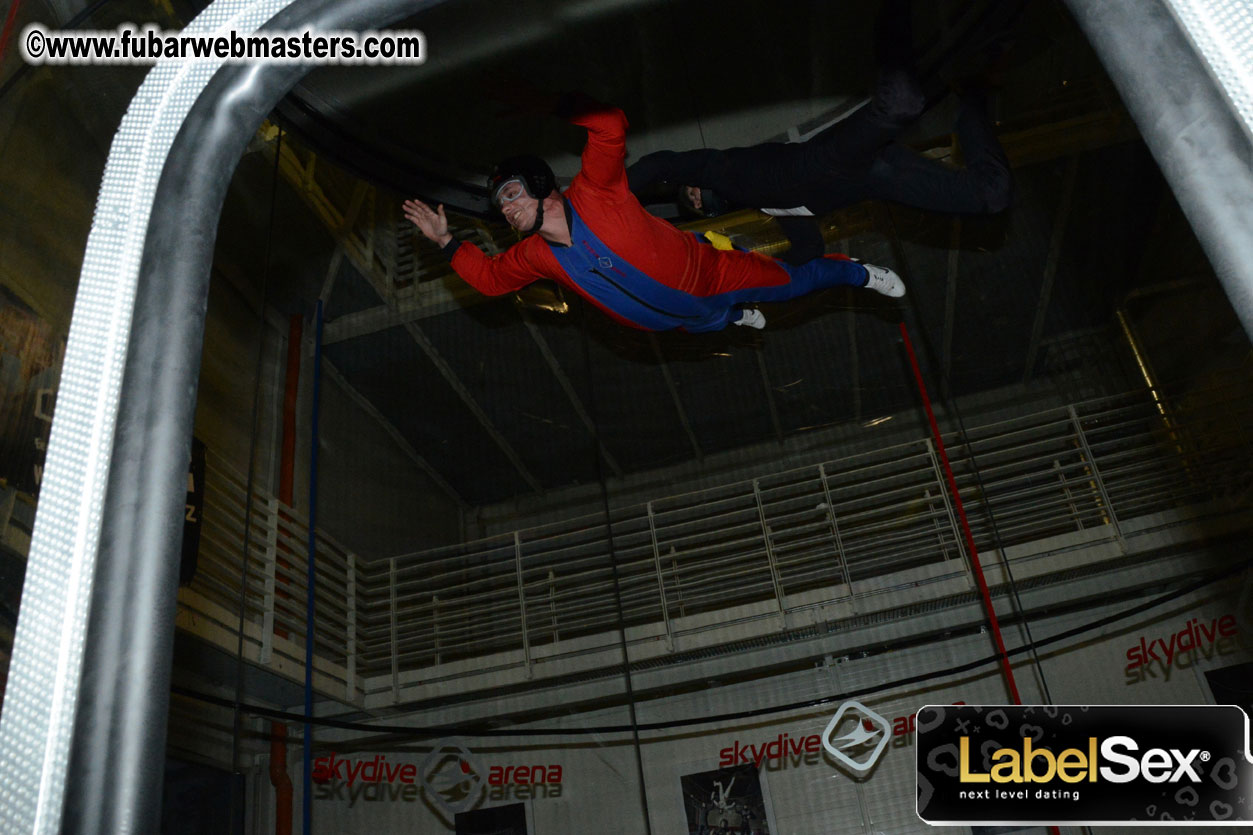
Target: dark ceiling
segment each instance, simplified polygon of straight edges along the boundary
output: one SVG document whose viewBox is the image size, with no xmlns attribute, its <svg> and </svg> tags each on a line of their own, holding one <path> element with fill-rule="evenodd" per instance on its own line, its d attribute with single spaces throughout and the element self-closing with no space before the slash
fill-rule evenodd
<svg viewBox="0 0 1253 835">
<path fill-rule="evenodd" d="M 835 102 L 862 98 L 870 88 L 876 68 L 872 37 L 878 2 L 784 0 L 767 5 L 755 0 L 462 0 L 440 4 L 391 27 L 420 29 L 427 37 L 429 59 L 423 66 L 319 67 L 309 74 L 279 109 L 284 118 L 313 137 L 321 152 L 335 154 L 339 162 L 404 193 L 421 193 L 468 211 L 483 209 L 481 183 L 496 161 L 521 150 L 549 157 L 560 175 L 574 175 L 584 132 L 518 104 L 531 88 L 556 92 L 578 90 L 623 108 L 632 122 L 631 153 L 638 155 L 662 148 L 737 145 L 780 136 L 789 128 L 827 113 Z M 1069 75 L 1090 72 L 1095 63 L 1060 2 L 940 0 L 913 4 L 914 47 L 929 95 L 945 90 L 947 82 L 979 63 L 979 47 L 991 33 L 1004 31 L 1012 18 L 1020 76 L 1014 87 L 1032 100 Z"/>
<path fill-rule="evenodd" d="M 1014 205 L 1003 217 L 953 219 L 885 205 L 860 206 L 831 220 L 842 251 L 898 269 L 911 291 L 902 303 L 850 290 L 830 291 L 786 305 L 765 306 L 768 329 L 700 335 L 642 333 L 616 326 L 570 297 L 564 314 L 540 310 L 510 297 L 437 310 L 325 345 L 324 356 L 470 507 L 690 461 L 839 424 L 868 422 L 918 406 L 897 323 L 906 322 L 936 394 L 965 395 L 1000 388 L 1102 358 L 1063 352 L 1067 337 L 1108 327 L 1117 302 L 1147 277 L 1141 258 L 1172 201 L 1151 158 L 1135 137 L 1100 67 L 1059 1 L 1040 0 L 1023 13 L 997 113 L 1016 172 Z M 564 177 L 574 173 L 583 132 L 551 118 L 500 116 L 519 81 L 552 91 L 577 88 L 624 108 L 633 124 L 627 147 L 633 156 L 658 148 L 740 145 L 782 135 L 865 93 L 874 68 L 868 45 L 876 4 L 589 0 L 578 2 L 467 0 L 443 5 L 399 25 L 425 31 L 431 59 L 417 68 L 319 68 L 280 109 L 297 140 L 398 195 L 415 194 L 476 212 L 477 187 L 493 160 L 520 151 L 544 153 Z M 928 82 L 938 91 L 962 69 L 969 23 L 996 4 L 917 3 L 916 40 L 933 60 Z M 345 260 L 324 306 L 327 325 L 381 305 L 379 292 Z M 947 143 L 953 101 L 943 97 L 909 138 L 922 148 Z"/>
</svg>

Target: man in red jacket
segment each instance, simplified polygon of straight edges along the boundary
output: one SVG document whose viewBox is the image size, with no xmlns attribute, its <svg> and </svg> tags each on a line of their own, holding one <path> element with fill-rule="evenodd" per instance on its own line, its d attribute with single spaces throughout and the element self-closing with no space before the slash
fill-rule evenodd
<svg viewBox="0 0 1253 835">
<path fill-rule="evenodd" d="M 752 303 L 785 300 L 833 286 L 865 287 L 891 297 L 904 296 L 905 288 L 897 275 L 887 268 L 860 264 L 840 255 L 825 256 L 794 266 L 756 253 L 717 249 L 694 236 L 650 215 L 629 190 L 624 164 L 627 121 L 621 109 L 588 105 L 567 118 L 589 131 L 580 170 L 564 193 L 558 192 L 552 170 L 538 157 L 516 157 L 503 162 L 489 181 L 492 200 L 510 225 L 528 236 L 501 255 L 490 258 L 475 246 L 453 239 L 442 206 L 435 210 L 416 198 L 404 202 L 404 213 L 426 237 L 442 247 L 457 274 L 485 295 L 506 295 L 540 278 L 551 278 L 575 291 L 620 323 L 645 330 L 715 331 L 733 323 L 763 328 L 765 319 Z"/>
</svg>

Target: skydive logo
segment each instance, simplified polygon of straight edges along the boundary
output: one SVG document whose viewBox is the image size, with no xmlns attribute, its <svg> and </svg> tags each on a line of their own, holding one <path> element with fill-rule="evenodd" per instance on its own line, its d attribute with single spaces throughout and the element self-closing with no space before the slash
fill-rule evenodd
<svg viewBox="0 0 1253 835">
<path fill-rule="evenodd" d="M 328 756 L 319 757 L 313 760 L 311 778 L 315 784 L 314 797 L 320 800 L 347 800 L 351 807 L 359 801 L 371 802 L 389 800 L 413 802 L 418 798 L 419 787 L 416 783 L 417 769 L 413 764 L 387 763 L 385 755 L 375 755 L 372 759 L 348 760 L 333 752 Z"/>
<path fill-rule="evenodd" d="M 442 756 L 423 765 L 431 769 L 423 781 L 419 779 L 419 767 L 411 763 L 389 762 L 385 754 L 376 754 L 372 758 L 348 759 L 335 752 L 313 759 L 311 779 L 316 784 L 314 798 L 322 800 L 348 800 L 350 807 L 360 801 L 416 801 L 422 789 L 448 800 L 450 804 L 459 803 L 464 793 L 472 795 L 482 780 L 483 771 L 478 768 L 468 750 L 460 746 L 448 747 L 445 743 Z M 485 772 L 489 801 L 509 798 L 530 799 L 562 796 L 564 770 L 561 764 L 493 765 Z"/>
<path fill-rule="evenodd" d="M 828 754 L 839 763 L 858 774 L 864 774 L 871 770 L 882 754 L 893 733 L 892 725 L 880 715 L 853 699 L 841 705 L 822 733 L 822 743 Z M 836 736 L 836 731 L 844 731 L 840 736 Z"/>
<path fill-rule="evenodd" d="M 719 753 L 719 768 L 751 763 L 760 767 L 764 761 L 773 761 L 793 756 L 818 753 L 821 749 L 821 740 L 819 735 L 815 734 L 799 738 L 792 737 L 787 733 L 782 733 L 772 740 L 758 744 L 742 744 L 737 738 L 731 747 L 722 749 Z"/>
<path fill-rule="evenodd" d="M 737 738 L 732 745 L 720 750 L 718 768 L 724 768 L 746 764 L 752 764 L 770 771 L 782 770 L 790 766 L 817 766 L 822 763 L 823 743 L 822 734 L 795 735 L 785 732 L 777 735 L 773 738 L 756 742 L 743 742 Z M 889 722 L 892 747 L 912 744 L 912 738 L 915 733 L 915 713 L 893 717 Z M 878 714 L 868 710 L 859 714 L 864 734 L 863 741 L 873 738 L 880 727 Z M 844 730 L 848 734 L 854 733 L 851 716 Z M 853 736 L 843 740 L 844 745 L 854 742 Z M 867 713 L 874 715 L 877 719 L 868 718 Z"/>
<path fill-rule="evenodd" d="M 377 754 L 369 758 L 351 760 L 334 753 L 314 759 L 311 777 L 315 785 L 314 798 L 321 800 L 346 800 L 351 808 L 359 802 L 397 801 L 415 802 L 423 792 L 433 805 L 450 816 L 469 809 L 481 801 L 485 792 L 485 773 L 471 752 L 456 742 L 439 742 L 420 764 L 388 762 L 386 755 Z"/>
<path fill-rule="evenodd" d="M 1160 670 L 1164 677 L 1168 677 L 1173 667 L 1190 666 L 1196 655 L 1208 657 L 1230 653 L 1237 648 L 1238 625 L 1234 615 L 1229 614 L 1205 621 L 1194 617 L 1188 620 L 1182 629 L 1165 637 L 1151 638 L 1143 635 L 1124 652 L 1129 663 L 1124 670 L 1129 685 L 1157 676 L 1156 670 Z"/>
<path fill-rule="evenodd" d="M 349 761 L 332 752 L 330 755 L 313 759 L 311 779 L 317 783 L 325 783 L 333 780 L 346 781 L 347 785 L 351 785 L 359 779 L 363 782 L 414 783 L 417 770 L 415 765 L 386 763 L 386 755 L 377 755 L 370 760 Z"/>
<path fill-rule="evenodd" d="M 1247 717 L 1234 706 L 1126 706 L 1080 707 L 1042 706 L 928 707 L 918 713 L 918 815 L 931 824 L 1029 824 L 1070 823 L 1111 824 L 1141 821 L 1247 822 L 1253 819 L 1253 764 L 1246 753 Z"/>
<path fill-rule="evenodd" d="M 497 765 L 491 766 L 488 774 L 489 802 L 509 799 L 522 800 L 557 798 L 562 797 L 564 769 L 560 764 L 540 765 Z"/>
<path fill-rule="evenodd" d="M 427 797 L 450 817 L 473 808 L 480 802 L 485 792 L 483 772 L 478 766 L 473 754 L 459 743 L 449 740 L 436 743 L 419 768 L 422 787 Z"/>
</svg>

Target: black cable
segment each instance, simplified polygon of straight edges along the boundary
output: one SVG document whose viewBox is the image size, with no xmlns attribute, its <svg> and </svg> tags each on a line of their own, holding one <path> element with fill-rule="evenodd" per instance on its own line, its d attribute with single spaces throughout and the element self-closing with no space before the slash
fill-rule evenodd
<svg viewBox="0 0 1253 835">
<path fill-rule="evenodd" d="M 257 445 L 266 327 L 266 317 L 273 237 L 283 133 L 280 128 L 276 140 L 268 223 L 262 273 L 261 292 L 258 313 L 258 346 L 251 420 L 251 430 L 245 494 L 244 530 L 241 558 L 241 573 L 238 618 L 239 624 L 236 657 L 236 697 L 232 722 L 231 771 L 238 774 L 239 752 L 242 724 L 240 705 L 243 701 L 245 669 L 244 648 L 244 629 L 246 621 L 246 604 L 248 587 Z M 236 783 L 231 781 L 231 821 L 236 820 L 237 798 Z"/>
<path fill-rule="evenodd" d="M 1041 647 L 1075 636 L 1091 629 L 1110 624 L 1119 620 L 1142 612 L 1197 590 L 1209 584 L 1241 572 L 1253 565 L 1253 560 L 1246 561 L 1215 575 L 1194 582 L 1174 592 L 1170 592 L 1129 609 L 1062 632 L 1041 641 L 1026 644 L 1016 649 L 1007 651 L 1007 656 L 1012 656 Z"/>
<path fill-rule="evenodd" d="M 367 733 L 401 734 L 411 738 L 438 738 L 443 736 L 494 737 L 580 736 L 633 732 L 638 749 L 638 732 L 668 730 L 718 722 L 723 723 L 829 704 L 970 671 L 986 665 L 999 664 L 1001 655 L 993 654 L 961 665 L 917 674 L 821 698 L 731 713 L 653 723 L 561 729 L 478 729 L 454 726 L 435 727 L 371 724 L 320 718 L 308 720 L 318 725 Z M 1190 593 L 1249 569 L 1253 564 L 1250 559 L 1137 605 L 1062 632 L 1043 640 L 1007 650 L 1006 655 L 1010 657 L 1035 650 L 1118 621 L 1170 602 Z M 230 700 L 178 687 L 172 687 L 175 694 L 212 704 L 238 708 L 257 715 L 288 721 L 306 721 L 305 716 L 254 705 L 235 705 Z"/>
<path fill-rule="evenodd" d="M 985 516 L 990 526 L 993 543 L 1000 556 L 1000 563 L 1005 572 L 1013 607 L 1026 634 L 1028 648 L 1035 645 L 1031 632 L 1029 620 L 1025 616 L 1021 599 L 991 505 L 991 501 L 969 440 L 965 424 L 952 391 L 951 382 L 936 361 L 936 354 L 925 327 L 921 327 L 923 319 L 915 294 L 909 294 L 909 304 L 915 319 L 920 325 L 916 330 L 920 344 L 932 369 L 939 368 L 942 383 L 940 394 L 949 412 L 956 421 L 965 451 L 965 457 L 970 463 L 982 501 Z M 905 272 L 909 272 L 894 217 L 889 209 L 887 214 L 891 225 L 891 244 L 896 260 Z M 1038 656 L 1032 650 L 1032 657 L 1046 704 L 1053 703 L 1043 666 Z"/>
<path fill-rule="evenodd" d="M 589 307 L 585 302 L 581 307 L 582 342 L 584 357 L 589 416 L 591 427 L 591 450 L 594 471 L 599 484 L 605 520 L 606 540 L 612 573 L 623 672 L 635 753 L 639 785 L 639 793 L 646 834 L 651 835 L 651 826 L 642 759 L 642 751 L 626 634 L 626 624 L 621 592 L 619 567 L 614 542 L 610 501 L 601 455 L 601 442 L 590 351 L 590 339 L 588 327 L 590 312 Z"/>
</svg>

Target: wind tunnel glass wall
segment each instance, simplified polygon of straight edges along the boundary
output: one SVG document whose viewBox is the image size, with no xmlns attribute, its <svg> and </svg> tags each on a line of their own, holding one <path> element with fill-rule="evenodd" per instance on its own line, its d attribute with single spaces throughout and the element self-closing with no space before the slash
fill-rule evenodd
<svg viewBox="0 0 1253 835">
<path fill-rule="evenodd" d="M 468 291 L 441 253 L 402 217 L 400 185 L 364 180 L 327 137 L 278 113 L 242 159 L 223 211 L 196 425 L 205 449 L 204 524 L 194 576 L 180 594 L 182 632 L 170 737 L 175 752 L 245 774 L 246 831 L 267 832 L 285 807 L 300 821 L 306 784 L 313 832 L 790 833 L 931 831 L 915 814 L 915 712 L 925 704 L 1012 702 L 992 634 L 993 612 L 1024 704 L 1226 704 L 1250 664 L 1247 556 L 1251 396 L 1249 343 L 1175 201 L 1096 61 L 1059 5 L 1034 4 L 1007 64 L 993 119 L 1013 172 L 1012 206 L 985 218 L 861 201 L 820 218 L 826 249 L 896 269 L 909 289 L 900 301 L 845 287 L 763 307 L 767 328 L 655 334 L 619 325 L 572 290 L 545 283 L 494 299 Z M 568 186 L 586 133 L 540 116 L 497 118 L 487 70 L 510 61 L 553 90 L 574 77 L 629 114 L 628 163 L 654 150 L 738 145 L 810 134 L 869 88 L 864 55 L 788 48 L 800 31 L 831 32 L 833 11 L 762 20 L 754 4 L 722 4 L 711 22 L 704 4 L 650 6 L 569 18 L 525 44 L 507 38 L 512 19 L 479 14 L 502 56 L 416 70 L 401 109 L 376 85 L 382 112 L 447 115 L 396 130 L 447 178 L 463 177 L 465 206 L 444 193 L 455 237 L 495 255 L 519 241 L 500 219 L 475 212 L 479 181 L 506 146 L 542 150 Z M 721 38 L 730 52 L 752 33 L 764 72 L 728 102 L 711 68 L 629 57 L 665 34 Z M 693 222 L 653 203 L 651 209 L 689 232 L 718 231 L 739 247 L 783 255 L 780 227 L 751 210 Z M 964 163 L 951 135 L 961 104 L 941 83 L 936 102 L 901 138 L 931 158 Z M 432 43 L 454 45 L 481 6 L 468 2 L 414 21 Z M 943 55 L 942 23 L 963 27 L 956 5 L 917 11 L 917 36 Z M 315 728 L 303 738 L 306 642 L 312 639 Z M 336 129 L 363 143 L 383 117 L 367 107 Z M 326 73 L 296 91 L 308 104 L 332 94 L 345 77 Z M 786 106 L 813 63 L 826 67 L 803 104 Z M 843 10 L 846 31 L 870 32 L 872 13 Z M 315 564 L 312 630 L 307 615 L 309 540 Z M 269 774 L 275 768 L 294 784 L 288 799 Z M 224 699 L 247 704 L 238 730 Z M 588 44 L 610 44 L 628 73 Z"/>
</svg>

